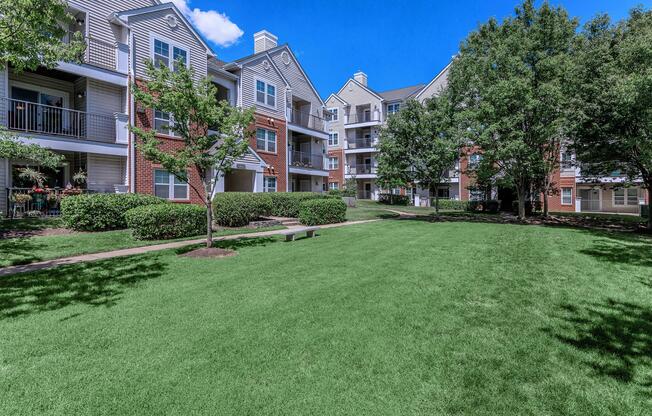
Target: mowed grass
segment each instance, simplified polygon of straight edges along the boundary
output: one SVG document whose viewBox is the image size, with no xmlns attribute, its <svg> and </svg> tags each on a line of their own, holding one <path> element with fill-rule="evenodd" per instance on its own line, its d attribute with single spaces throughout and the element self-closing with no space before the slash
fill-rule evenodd
<svg viewBox="0 0 652 416">
<path fill-rule="evenodd" d="M 0 287 L 0 414 L 116 415 L 131 414 L 281 415 L 332 414 L 367 415 L 649 415 L 652 408 L 652 241 L 642 237 L 533 226 L 396 220 L 322 230 L 316 238 L 287 243 L 272 237 L 221 243 L 238 251 L 238 256 L 216 260 L 180 257 L 173 250 L 4 278 Z"/>
<path fill-rule="evenodd" d="M 64 257 L 102 252 L 165 243 L 178 240 L 202 238 L 202 236 L 191 237 L 173 240 L 138 240 L 133 237 L 131 230 L 116 230 L 101 232 L 77 232 L 69 234 L 24 237 L 0 239 L 0 267 L 30 263 Z M 283 226 L 254 229 L 250 228 L 232 229 L 223 229 L 214 231 L 214 237 L 244 233 L 248 233 L 285 228 Z M 29 223 L 36 228 L 40 223 Z"/>
</svg>

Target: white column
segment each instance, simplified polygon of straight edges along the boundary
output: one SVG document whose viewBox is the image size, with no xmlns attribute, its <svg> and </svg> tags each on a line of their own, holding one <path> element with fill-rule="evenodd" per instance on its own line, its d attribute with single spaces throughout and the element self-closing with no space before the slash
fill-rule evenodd
<svg viewBox="0 0 652 416">
<path fill-rule="evenodd" d="M 576 197 L 575 200 L 575 212 L 581 212 L 581 202 L 582 198 L 580 197 Z"/>
<path fill-rule="evenodd" d="M 127 44 L 118 42 L 116 49 L 116 70 L 121 73 L 127 74 L 129 67 L 129 47 Z"/>
<path fill-rule="evenodd" d="M 129 118 L 127 114 L 121 113 L 114 113 L 115 121 L 116 135 L 115 139 L 116 143 L 121 144 L 128 144 L 128 136 L 129 132 L 128 127 L 128 122 Z"/>
</svg>

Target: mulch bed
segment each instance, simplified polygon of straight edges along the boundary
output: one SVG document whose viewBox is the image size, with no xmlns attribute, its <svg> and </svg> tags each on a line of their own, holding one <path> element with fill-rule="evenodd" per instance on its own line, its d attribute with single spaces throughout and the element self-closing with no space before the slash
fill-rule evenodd
<svg viewBox="0 0 652 416">
<path fill-rule="evenodd" d="M 0 231 L 0 239 L 19 238 L 38 236 L 45 236 L 66 235 L 76 233 L 76 232 L 69 229 L 63 228 L 47 228 L 49 229 L 31 230 L 16 230 Z"/>
<path fill-rule="evenodd" d="M 208 248 L 204 247 L 199 249 L 193 250 L 180 255 L 184 257 L 201 258 L 218 258 L 229 257 L 237 255 L 237 252 L 233 250 L 228 250 L 220 248 L 214 247 Z"/>
</svg>

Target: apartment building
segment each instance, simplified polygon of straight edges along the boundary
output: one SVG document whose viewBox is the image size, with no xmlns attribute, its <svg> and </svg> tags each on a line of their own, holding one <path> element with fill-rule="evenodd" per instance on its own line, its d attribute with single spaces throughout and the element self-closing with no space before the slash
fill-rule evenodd
<svg viewBox="0 0 652 416">
<path fill-rule="evenodd" d="M 420 204 L 420 200 L 427 201 L 430 191 L 422 189 L 416 185 L 407 189 L 381 190 L 377 183 L 377 161 L 379 133 L 389 117 L 398 112 L 408 99 L 415 99 L 422 102 L 435 95 L 445 86 L 448 69 L 448 65 L 427 84 L 421 84 L 385 91 L 375 91 L 369 86 L 367 74 L 360 71 L 347 80 L 337 93 L 331 94 L 326 101 L 327 110 L 331 116 L 328 134 L 329 189 L 341 189 L 347 181 L 355 180 L 358 198 L 377 200 L 381 192 L 406 193 L 412 196 Z M 447 197 L 456 198 L 460 195 L 458 176 L 455 169 L 452 169 L 440 192 Z"/>
</svg>

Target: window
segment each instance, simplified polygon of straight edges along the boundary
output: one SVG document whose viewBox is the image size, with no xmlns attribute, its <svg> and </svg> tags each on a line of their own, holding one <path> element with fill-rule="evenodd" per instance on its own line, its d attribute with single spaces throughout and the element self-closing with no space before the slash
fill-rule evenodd
<svg viewBox="0 0 652 416">
<path fill-rule="evenodd" d="M 443 199 L 450 199 L 450 189 L 447 187 L 439 187 L 437 190 L 437 194 L 438 198 Z"/>
<path fill-rule="evenodd" d="M 267 176 L 265 178 L 264 176 L 263 191 L 266 192 L 276 192 L 277 190 L 277 177 Z"/>
<path fill-rule="evenodd" d="M 484 200 L 484 193 L 482 190 L 475 188 L 471 188 L 469 191 L 469 199 L 472 201 L 480 201 Z"/>
<path fill-rule="evenodd" d="M 572 188 L 562 188 L 561 191 L 561 204 L 564 205 L 572 205 Z"/>
<path fill-rule="evenodd" d="M 638 192 L 637 188 L 618 188 L 614 190 L 614 205 L 624 206 L 625 205 L 638 205 Z"/>
<path fill-rule="evenodd" d="M 329 190 L 338 190 L 339 188 L 339 183 L 337 182 L 329 182 L 328 185 Z"/>
<path fill-rule="evenodd" d="M 331 170 L 337 170 L 339 167 L 339 158 L 337 157 L 329 157 L 328 160 L 328 169 Z"/>
<path fill-rule="evenodd" d="M 164 170 L 157 170 L 154 171 L 154 192 L 156 196 L 166 199 L 175 200 L 188 200 L 188 186 L 187 182 L 180 180 L 170 173 Z"/>
<path fill-rule="evenodd" d="M 395 103 L 391 104 L 388 104 L 387 109 L 387 113 L 390 115 L 397 113 L 400 109 L 400 103 Z"/>
<path fill-rule="evenodd" d="M 154 113 L 154 127 L 156 131 L 162 134 L 173 136 L 175 132 L 171 129 L 174 125 L 174 121 L 170 114 L 166 112 L 155 110 Z"/>
<path fill-rule="evenodd" d="M 256 146 L 257 150 L 272 152 L 276 152 L 276 132 L 260 128 L 258 128 L 256 135 Z"/>
<path fill-rule="evenodd" d="M 272 107 L 276 107 L 276 87 L 271 84 L 261 80 L 256 80 L 256 101 L 257 103 Z"/>
<path fill-rule="evenodd" d="M 177 60 L 181 60 L 184 65 L 188 65 L 188 51 L 180 47 L 172 45 L 168 42 L 163 41 L 159 39 L 154 39 L 153 44 L 153 55 L 152 59 L 156 67 L 163 65 L 170 68 L 175 71 L 178 69 L 178 65 Z"/>
<path fill-rule="evenodd" d="M 328 121 L 338 121 L 339 119 L 339 109 L 337 108 L 327 108 L 328 112 L 330 113 L 327 118 L 328 118 Z"/>
<path fill-rule="evenodd" d="M 334 133 L 329 133 L 328 144 L 330 146 L 338 146 L 339 144 L 339 134 L 336 132 L 332 132 Z"/>
<path fill-rule="evenodd" d="M 468 167 L 472 169 L 476 168 L 479 166 L 480 162 L 482 159 L 482 155 L 480 154 L 473 154 L 469 156 L 469 162 Z"/>
<path fill-rule="evenodd" d="M 572 153 L 568 151 L 563 151 L 561 154 L 561 168 L 564 169 L 571 169 L 573 165 L 572 164 Z"/>
</svg>

